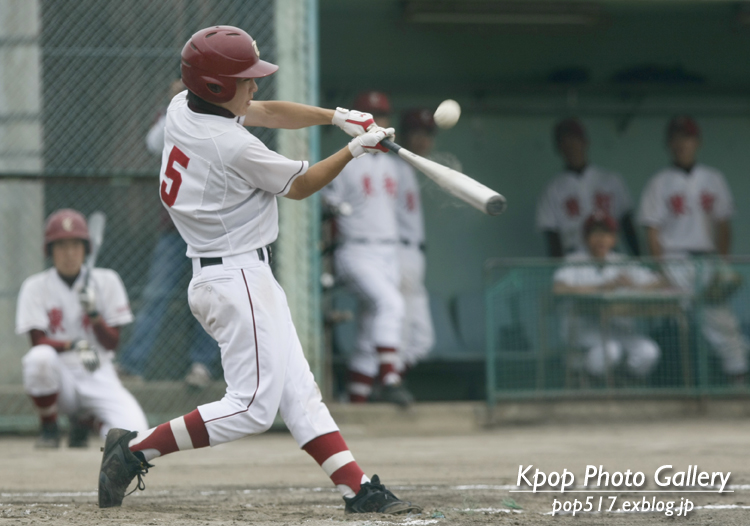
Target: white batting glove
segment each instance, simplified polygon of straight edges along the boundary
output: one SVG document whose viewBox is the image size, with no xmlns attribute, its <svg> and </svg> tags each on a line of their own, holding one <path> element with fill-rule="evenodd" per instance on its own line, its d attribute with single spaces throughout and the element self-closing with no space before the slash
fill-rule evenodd
<svg viewBox="0 0 750 526">
<path fill-rule="evenodd" d="M 367 132 L 351 140 L 348 145 L 350 151 L 354 158 L 359 158 L 368 153 L 372 154 L 389 151 L 389 150 L 380 144 L 383 139 L 388 138 L 392 140 L 395 136 L 395 132 L 394 128 L 382 128 L 377 126 L 372 128 Z"/>
<path fill-rule="evenodd" d="M 355 137 L 362 135 L 371 127 L 375 125 L 373 117 L 370 113 L 366 113 L 355 110 L 349 110 L 344 108 L 338 107 L 335 112 L 331 123 L 337 126 L 350 136 Z"/>
<path fill-rule="evenodd" d="M 78 297 L 83 310 L 91 318 L 97 317 L 98 313 L 96 303 L 96 294 L 93 285 L 91 283 L 80 291 Z"/>
<path fill-rule="evenodd" d="M 74 342 L 72 348 L 77 354 L 79 359 L 84 367 L 90 372 L 94 372 L 99 368 L 100 364 L 98 353 L 92 348 L 87 340 L 82 339 Z"/>
</svg>

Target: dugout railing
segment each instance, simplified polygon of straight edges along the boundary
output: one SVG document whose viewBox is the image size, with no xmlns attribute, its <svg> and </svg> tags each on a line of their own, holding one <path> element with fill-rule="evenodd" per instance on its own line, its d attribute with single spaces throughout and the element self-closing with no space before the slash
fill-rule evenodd
<svg viewBox="0 0 750 526">
<path fill-rule="evenodd" d="M 661 281 L 649 290 L 624 287 L 581 293 L 556 293 L 554 289 L 555 276 L 561 279 L 560 269 L 577 265 L 554 259 L 494 259 L 486 261 L 484 299 L 487 400 L 490 406 L 508 400 L 645 397 L 700 397 L 750 394 L 742 363 L 746 363 L 750 328 L 750 257 L 719 258 L 707 257 L 658 261 L 648 258 L 621 261 L 617 266 L 636 266 Z M 657 347 L 658 357 L 650 368 L 628 363 L 627 343 L 644 340 Z M 614 339 L 622 350 L 622 360 L 615 361 L 605 352 L 604 371 L 590 364 L 591 349 L 600 340 L 604 348 Z"/>
</svg>

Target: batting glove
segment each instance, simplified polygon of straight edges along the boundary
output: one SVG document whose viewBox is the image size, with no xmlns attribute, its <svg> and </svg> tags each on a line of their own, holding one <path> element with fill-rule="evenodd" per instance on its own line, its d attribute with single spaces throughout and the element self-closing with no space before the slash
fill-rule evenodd
<svg viewBox="0 0 750 526">
<path fill-rule="evenodd" d="M 370 113 L 365 113 L 354 110 L 350 110 L 338 107 L 335 112 L 331 123 L 337 126 L 350 136 L 355 137 L 362 135 L 371 127 L 375 125 L 373 117 Z"/>
<path fill-rule="evenodd" d="M 82 339 L 74 342 L 72 347 L 77 353 L 79 359 L 84 367 L 90 372 L 94 372 L 99 368 L 100 364 L 98 353 L 92 348 L 87 340 Z"/>
<path fill-rule="evenodd" d="M 90 285 L 83 288 L 79 293 L 79 301 L 85 313 L 91 318 L 97 317 L 98 313 L 96 303 L 96 294 L 93 286 Z"/>
<path fill-rule="evenodd" d="M 355 138 L 350 141 L 348 147 L 354 158 L 357 158 L 369 153 L 387 152 L 389 150 L 380 144 L 383 139 L 388 138 L 392 140 L 395 136 L 395 132 L 394 128 L 382 128 L 376 126 L 366 133 Z"/>
</svg>

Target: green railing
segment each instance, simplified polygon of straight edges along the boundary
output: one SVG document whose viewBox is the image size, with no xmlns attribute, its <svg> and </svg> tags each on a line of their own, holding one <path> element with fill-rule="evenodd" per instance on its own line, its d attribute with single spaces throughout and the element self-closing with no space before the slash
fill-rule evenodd
<svg viewBox="0 0 750 526">
<path fill-rule="evenodd" d="M 750 393 L 747 382 L 748 342 L 746 335 L 750 330 L 750 259 L 734 257 L 726 260 L 715 258 L 622 260 L 607 267 L 545 259 L 499 259 L 487 261 L 485 267 L 485 300 L 488 403 L 492 406 L 499 400 L 629 396 L 706 396 Z M 602 279 L 603 273 L 629 277 L 620 285 L 579 288 L 591 278 Z"/>
</svg>

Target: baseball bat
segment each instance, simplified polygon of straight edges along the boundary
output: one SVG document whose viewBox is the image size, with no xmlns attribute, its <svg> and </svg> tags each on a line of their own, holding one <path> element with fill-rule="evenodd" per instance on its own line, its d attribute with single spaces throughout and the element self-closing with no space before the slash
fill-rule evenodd
<svg viewBox="0 0 750 526">
<path fill-rule="evenodd" d="M 434 181 L 441 187 L 448 192 L 486 214 L 493 216 L 502 214 L 508 206 L 505 197 L 495 191 L 464 174 L 435 162 L 417 155 L 389 139 L 384 139 L 379 143 L 397 154 L 403 159 Z"/>
<path fill-rule="evenodd" d="M 84 289 L 88 286 L 90 277 L 92 270 L 95 266 L 99 250 L 103 241 L 105 227 L 106 225 L 106 215 L 100 211 L 96 211 L 89 216 L 88 221 L 90 253 L 85 263 L 85 267 L 86 274 L 84 284 Z"/>
</svg>

